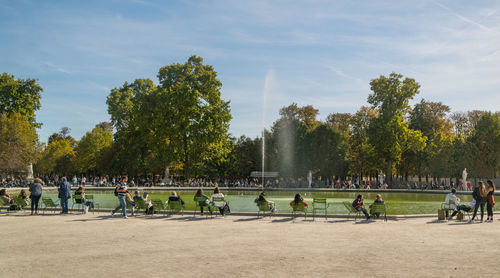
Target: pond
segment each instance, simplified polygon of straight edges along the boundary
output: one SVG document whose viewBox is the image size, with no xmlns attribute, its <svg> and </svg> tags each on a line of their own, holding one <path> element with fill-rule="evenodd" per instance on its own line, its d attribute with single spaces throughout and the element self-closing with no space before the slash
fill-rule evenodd
<svg viewBox="0 0 500 278">
<path fill-rule="evenodd" d="M 384 192 L 363 192 L 365 199 L 365 205 L 371 204 L 378 193 L 382 194 L 384 200 L 387 206 L 388 214 L 394 215 L 415 214 L 436 214 L 438 209 L 444 201 L 446 194 L 440 193 L 418 193 L 410 192 L 406 193 Z M 328 214 L 346 214 L 347 211 L 342 202 L 347 201 L 352 202 L 356 196 L 361 193 L 355 192 L 301 192 L 305 200 L 311 205 L 314 197 L 326 198 L 329 205 Z M 254 202 L 259 193 L 258 191 L 221 190 L 228 201 L 232 212 L 257 212 L 258 210 Z M 288 213 L 292 211 L 289 205 L 294 196 L 294 192 L 288 191 L 266 191 L 266 198 L 271 201 L 275 202 L 278 213 Z M 100 208 L 113 208 L 118 206 L 118 200 L 111 190 L 90 190 L 86 193 L 94 195 L 95 201 L 100 204 Z M 185 210 L 194 210 L 195 205 L 193 198 L 195 191 L 191 190 L 181 190 L 176 190 L 178 194 L 186 203 Z M 160 199 L 164 201 L 168 199 L 171 191 L 149 191 L 146 189 L 140 192 L 148 192 L 150 195 L 149 199 Z M 463 203 L 469 204 L 472 199 L 471 193 L 465 195 L 457 194 Z M 55 200 L 58 194 L 53 191 L 44 191 L 44 197 L 50 197 Z M 206 191 L 206 195 L 210 195 L 211 191 Z M 498 210 L 498 205 L 494 210 Z"/>
</svg>

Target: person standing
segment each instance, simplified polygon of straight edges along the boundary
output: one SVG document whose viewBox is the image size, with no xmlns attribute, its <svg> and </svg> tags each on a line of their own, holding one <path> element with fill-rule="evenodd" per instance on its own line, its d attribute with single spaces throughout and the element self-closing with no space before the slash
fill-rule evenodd
<svg viewBox="0 0 500 278">
<path fill-rule="evenodd" d="M 111 213 L 112 217 L 118 210 L 122 209 L 123 217 L 124 218 L 129 218 L 127 217 L 126 208 L 126 196 L 128 192 L 126 184 L 126 178 L 125 180 L 124 178 L 123 183 L 119 184 L 115 187 L 115 194 L 117 197 L 119 201 L 119 206 L 114 209 Z"/>
<path fill-rule="evenodd" d="M 487 218 L 486 222 L 493 222 L 493 208 L 495 204 L 494 197 L 495 186 L 493 182 L 490 180 L 488 180 L 487 183 L 488 184 L 487 195 L 486 200 L 487 198 Z"/>
<path fill-rule="evenodd" d="M 38 215 L 38 206 L 42 193 L 42 187 L 43 181 L 39 178 L 35 178 L 34 183 L 31 184 L 29 188 L 30 193 L 31 205 L 31 215 L 36 214 Z"/>
<path fill-rule="evenodd" d="M 484 212 L 484 208 L 486 201 L 487 192 L 486 192 L 484 183 L 480 181 L 479 183 L 478 181 L 478 186 L 475 187 L 473 192 L 472 195 L 476 202 L 474 210 L 473 215 L 469 223 L 472 223 L 477 213 L 478 208 L 480 207 L 481 211 L 481 222 L 483 222 Z"/>
<path fill-rule="evenodd" d="M 61 214 L 68 214 L 68 201 L 71 197 L 71 186 L 68 181 L 67 183 L 66 177 L 63 177 L 60 184 L 58 198 L 60 198 L 61 210 L 62 208 Z"/>
</svg>

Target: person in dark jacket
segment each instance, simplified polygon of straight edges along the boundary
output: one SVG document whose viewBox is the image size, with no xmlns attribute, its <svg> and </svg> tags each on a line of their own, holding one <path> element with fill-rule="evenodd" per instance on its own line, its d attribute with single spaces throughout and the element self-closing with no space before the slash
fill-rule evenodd
<svg viewBox="0 0 500 278">
<path fill-rule="evenodd" d="M 478 181 L 478 186 L 475 187 L 473 192 L 472 195 L 473 197 L 476 201 L 472 218 L 469 221 L 469 223 L 473 223 L 474 220 L 476 216 L 479 207 L 481 211 L 481 222 L 483 222 L 484 211 L 484 207 L 486 203 L 487 199 L 486 200 L 487 194 L 484 183 L 480 181 L 479 183 Z"/>
<path fill-rule="evenodd" d="M 38 206 L 42 193 L 42 186 L 43 182 L 40 178 L 36 178 L 32 184 L 31 184 L 29 189 L 30 193 L 31 203 L 31 215 L 36 214 L 38 214 Z"/>
<path fill-rule="evenodd" d="M 62 208 L 61 214 L 68 214 L 68 201 L 71 197 L 71 185 L 67 181 L 65 177 L 63 177 L 60 185 L 58 191 L 59 191 L 58 196 L 59 199 L 60 197 L 61 210 Z"/>
</svg>

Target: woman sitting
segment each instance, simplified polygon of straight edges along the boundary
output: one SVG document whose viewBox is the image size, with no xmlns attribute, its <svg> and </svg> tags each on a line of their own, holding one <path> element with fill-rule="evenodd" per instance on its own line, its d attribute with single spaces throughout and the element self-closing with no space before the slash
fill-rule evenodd
<svg viewBox="0 0 500 278">
<path fill-rule="evenodd" d="M 358 211 L 362 211 L 365 216 L 367 220 L 371 218 L 370 217 L 367 211 L 363 206 L 364 206 L 364 198 L 360 193 L 354 201 L 353 200 L 352 206 Z"/>
<path fill-rule="evenodd" d="M 184 206 L 184 201 L 180 198 L 175 191 L 172 191 L 167 202 L 167 206 L 168 205 L 173 201 L 180 201 L 182 206 Z"/>
<path fill-rule="evenodd" d="M 149 194 L 145 193 L 144 194 L 143 196 L 140 196 L 140 192 L 137 190 L 134 192 L 135 196 L 133 197 L 134 203 L 137 203 L 141 201 L 141 200 L 145 203 L 146 207 L 146 214 L 152 214 L 154 210 L 153 206 L 151 201 L 148 200 Z"/>
<path fill-rule="evenodd" d="M 8 195 L 5 189 L 1 189 L 0 192 L 0 198 L 3 198 L 6 202 L 6 203 L 10 204 L 14 203 L 14 200 L 9 196 L 11 195 Z"/>
<path fill-rule="evenodd" d="M 29 205 L 29 201 L 28 196 L 25 190 L 23 189 L 22 189 L 19 194 L 18 197 L 22 199 L 24 201 L 24 205 Z"/>
<path fill-rule="evenodd" d="M 306 208 L 308 205 L 308 203 L 304 201 L 303 197 L 299 194 L 301 193 L 297 193 L 294 198 L 294 200 L 290 202 L 290 206 L 292 207 L 301 203 L 303 203 Z"/>
<path fill-rule="evenodd" d="M 254 201 L 257 205 L 258 206 L 262 206 L 260 205 L 268 203 L 267 204 L 269 207 L 270 211 L 274 213 L 275 211 L 275 203 L 271 201 L 268 201 L 265 197 L 265 192 L 261 192 L 259 196 Z"/>
<path fill-rule="evenodd" d="M 384 200 L 382 200 L 382 198 L 381 194 L 377 194 L 375 199 L 374 204 L 384 204 Z M 379 219 L 380 213 L 373 213 L 372 210 L 372 206 L 373 204 L 369 206 L 370 208 L 370 214 L 375 217 Z"/>
<path fill-rule="evenodd" d="M 193 199 L 194 201 L 198 201 L 198 206 L 200 207 L 201 215 L 203 215 L 204 211 L 204 207 L 208 207 L 210 214 L 212 214 L 212 210 L 210 206 L 208 205 L 210 198 L 207 196 L 203 194 L 203 190 L 201 188 L 199 189 L 198 189 Z"/>
<path fill-rule="evenodd" d="M 74 195 L 81 196 L 80 198 L 75 198 L 75 202 L 79 204 L 85 204 L 84 211 L 84 213 L 87 213 L 89 209 L 90 208 L 94 209 L 94 205 L 92 201 L 88 200 L 85 199 L 85 187 L 81 186 L 76 190 Z"/>
<path fill-rule="evenodd" d="M 223 201 L 214 201 L 214 197 L 219 198 L 224 198 L 224 194 L 221 193 L 218 187 L 217 186 L 214 190 L 214 192 L 211 197 L 211 200 L 214 205 L 214 206 L 218 208 L 221 215 L 224 216 L 226 211 L 229 209 L 227 202 Z"/>
</svg>

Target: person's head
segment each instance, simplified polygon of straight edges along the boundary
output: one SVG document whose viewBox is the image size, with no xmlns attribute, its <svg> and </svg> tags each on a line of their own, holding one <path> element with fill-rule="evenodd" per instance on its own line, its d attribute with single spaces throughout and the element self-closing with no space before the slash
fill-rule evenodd
<svg viewBox="0 0 500 278">
<path fill-rule="evenodd" d="M 36 183 L 42 184 L 44 182 L 39 178 L 35 178 L 34 181 Z"/>
<path fill-rule="evenodd" d="M 23 189 L 22 189 L 19 194 L 19 196 L 23 197 L 27 196 L 26 191 Z"/>
<path fill-rule="evenodd" d="M 177 196 L 177 193 L 174 191 L 172 191 L 171 194 L 173 196 Z"/>
<path fill-rule="evenodd" d="M 357 199 L 361 200 L 363 197 L 360 193 L 357 197 Z"/>
<path fill-rule="evenodd" d="M 81 186 L 80 185 L 76 191 L 77 192 L 83 192 L 84 190 L 85 189 Z"/>
<path fill-rule="evenodd" d="M 67 182 L 66 177 L 62 177 L 61 181 L 64 182 L 66 182 L 66 180 Z"/>
<path fill-rule="evenodd" d="M 456 193 L 456 189 L 454 188 L 452 188 L 451 191 L 451 193 L 455 194 Z"/>
<path fill-rule="evenodd" d="M 203 191 L 200 187 L 200 189 L 198 189 L 195 195 L 198 196 L 199 196 L 203 195 Z"/>
<path fill-rule="evenodd" d="M 300 193 L 297 193 L 294 198 L 294 202 L 297 203 L 299 203 L 303 201 L 303 198 Z"/>
<path fill-rule="evenodd" d="M 381 200 L 382 198 L 381 194 L 377 194 L 376 197 L 377 200 Z"/>
<path fill-rule="evenodd" d="M 214 192 L 214 194 L 219 194 L 220 192 L 219 188 L 217 187 L 215 187 Z"/>
<path fill-rule="evenodd" d="M 495 183 L 494 185 L 493 181 L 489 180 L 487 181 L 488 187 L 489 188 L 493 188 L 495 191 Z"/>
<path fill-rule="evenodd" d="M 265 192 L 261 192 L 259 195 L 258 199 L 261 200 L 265 200 Z"/>
<path fill-rule="evenodd" d="M 140 192 L 137 190 L 134 192 L 135 196 L 139 196 Z"/>
</svg>

